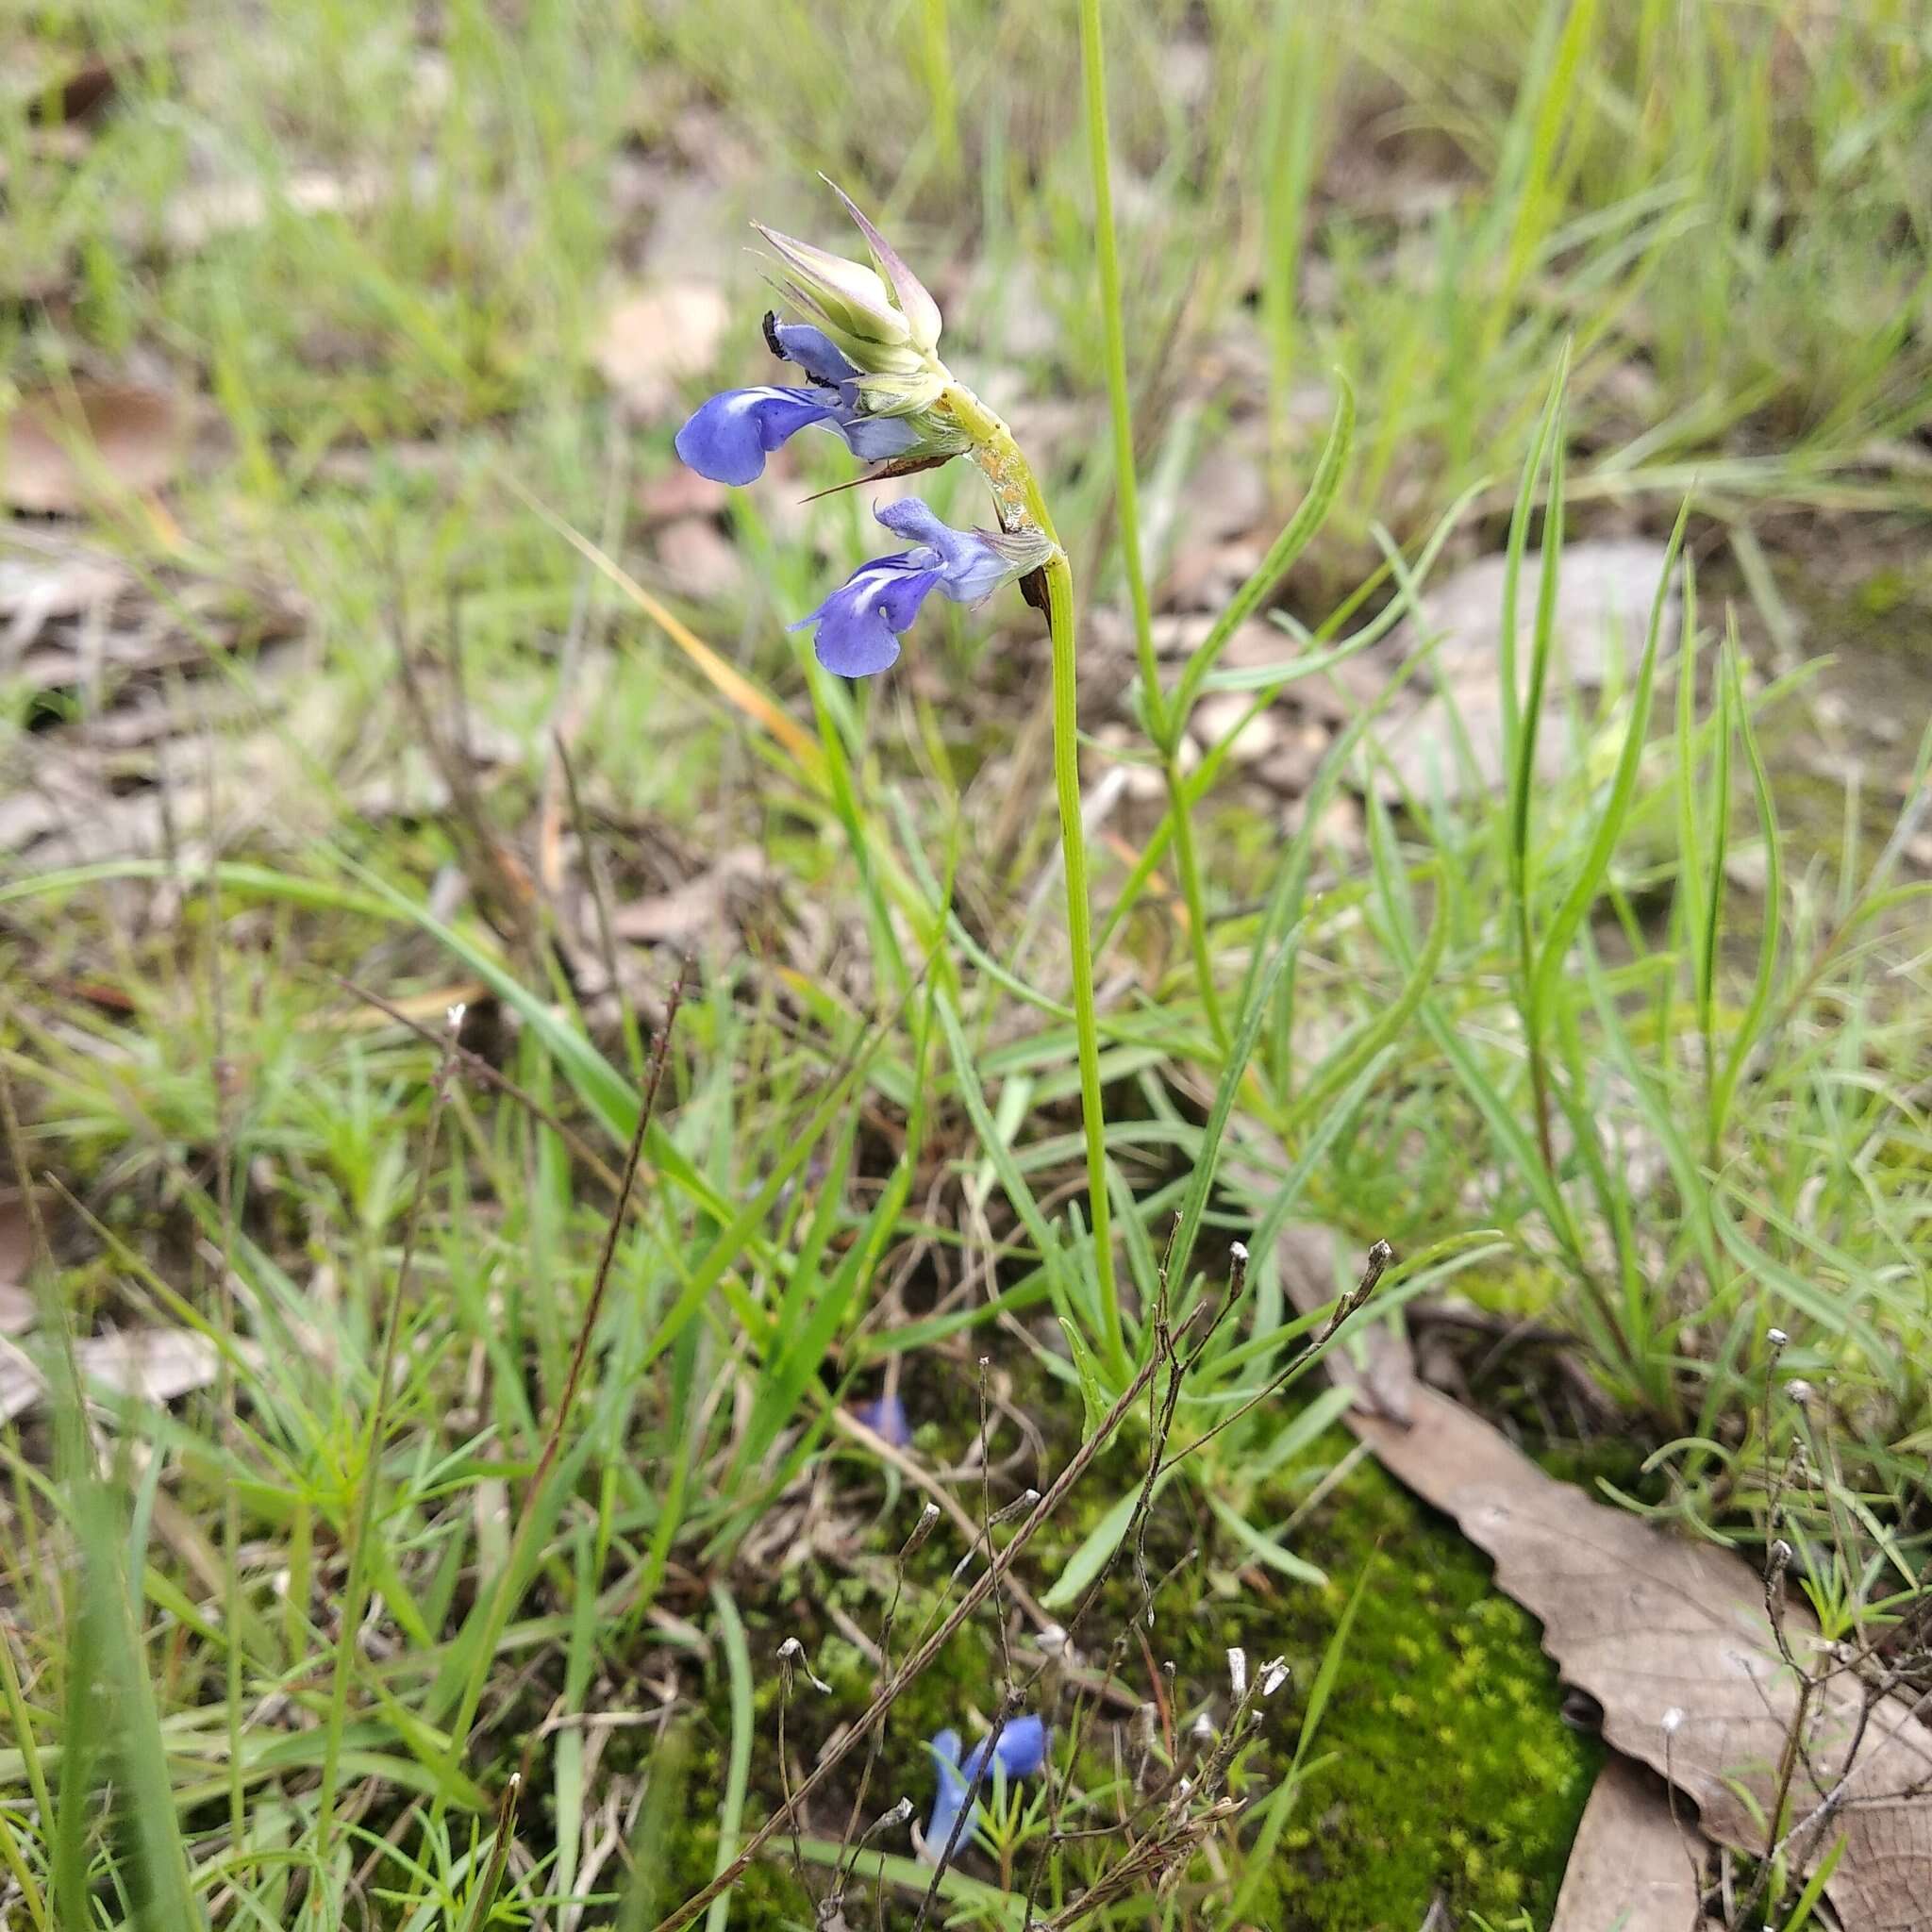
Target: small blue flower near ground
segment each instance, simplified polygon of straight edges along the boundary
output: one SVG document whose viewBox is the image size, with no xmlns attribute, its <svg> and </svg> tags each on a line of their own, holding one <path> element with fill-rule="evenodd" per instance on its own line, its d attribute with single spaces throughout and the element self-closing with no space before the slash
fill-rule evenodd
<svg viewBox="0 0 1932 1932">
<path fill-rule="evenodd" d="M 902 1447 L 910 1442 L 912 1433 L 905 1405 L 895 1391 L 857 1405 L 853 1411 L 858 1421 L 892 1446 Z"/>
<path fill-rule="evenodd" d="M 1008 1779 L 1037 1774 L 1044 1764 L 1049 1734 L 1043 1720 L 1036 1714 L 1012 1718 L 1000 1731 L 991 1755 L 985 1739 L 961 1762 L 959 1735 L 949 1727 L 933 1737 L 928 1745 L 940 1781 L 924 1838 L 924 1857 L 934 1863 L 943 1855 L 961 1809 L 996 1765 Z M 970 1835 L 974 1823 L 970 1817 L 960 1838 Z"/>
<path fill-rule="evenodd" d="M 909 498 L 877 508 L 874 517 L 887 528 L 916 542 L 914 549 L 874 559 L 861 567 L 814 611 L 791 627 L 817 626 L 813 646 L 822 664 L 836 675 L 856 677 L 885 671 L 900 655 L 898 637 L 911 625 L 923 602 L 935 589 L 959 603 L 976 603 L 1000 586 L 1034 569 L 1045 553 L 1033 537 L 956 529 L 944 524 L 921 499 Z"/>
</svg>

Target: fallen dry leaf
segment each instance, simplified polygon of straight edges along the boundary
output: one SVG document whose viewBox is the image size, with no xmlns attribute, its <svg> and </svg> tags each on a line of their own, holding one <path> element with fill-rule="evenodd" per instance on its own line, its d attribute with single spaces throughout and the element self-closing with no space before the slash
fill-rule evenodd
<svg viewBox="0 0 1932 1932">
<path fill-rule="evenodd" d="M 139 493 L 156 491 L 175 474 L 184 454 L 186 417 L 178 399 L 160 390 L 135 385 L 79 384 L 60 391 L 42 391 L 24 396 L 0 427 L 0 497 L 16 509 L 42 513 L 73 513 L 85 508 L 108 485 Z"/>
<path fill-rule="evenodd" d="M 596 366 L 633 417 L 646 422 L 662 418 L 677 406 L 680 385 L 710 368 L 732 311 L 723 291 L 708 281 L 680 280 L 625 293 L 610 308 L 593 351 Z"/>
<path fill-rule="evenodd" d="M 1547 1475 L 1493 1426 L 1415 1379 L 1403 1337 L 1378 1325 L 1361 1361 L 1334 1361 L 1330 1370 L 1360 1391 L 1349 1424 L 1399 1480 L 1449 1516 L 1495 1561 L 1497 1585 L 1541 1622 L 1546 1647 L 1566 1679 L 1598 1700 L 1607 1741 L 1670 1779 L 1696 1804 L 1703 1830 L 1721 1842 L 1758 1855 L 1799 1694 L 1767 1619 L 1761 1578 L 1732 1551 L 1678 1538 Z M 1877 1700 L 1861 1732 L 1857 1686 L 1840 1672 L 1814 1699 L 1806 1751 L 1790 1787 L 1790 1818 L 1807 1827 L 1790 1854 L 1806 1868 L 1841 1835 L 1845 1848 L 1825 1890 L 1842 1921 L 1863 1932 L 1932 1932 L 1932 1731 L 1900 1697 Z M 1323 1228 L 1287 1231 L 1279 1251 L 1284 1285 L 1304 1310 L 1334 1299 L 1334 1238 Z M 1818 1627 L 1798 1601 L 1784 1607 L 1785 1640 L 1809 1671 L 1828 1661 Z"/>
<path fill-rule="evenodd" d="M 102 1387 L 117 1394 L 161 1405 L 213 1382 L 218 1369 L 219 1352 L 210 1339 L 190 1330 L 154 1328 L 127 1330 L 83 1339 L 75 1344 L 75 1357 L 84 1387 L 91 1392 Z M 14 1343 L 0 1341 L 0 1423 L 8 1422 L 36 1405 L 45 1391 L 45 1379 L 38 1364 Z"/>
<path fill-rule="evenodd" d="M 171 200 L 162 222 L 166 245 L 177 252 L 193 252 L 220 236 L 259 227 L 277 210 L 302 216 L 365 213 L 380 205 L 385 183 L 374 171 L 344 177 L 323 169 L 301 170 L 276 185 L 249 175 L 209 181 L 182 191 Z"/>
<path fill-rule="evenodd" d="M 1553 622 L 1555 651 L 1575 683 L 1594 689 L 1604 685 L 1613 661 L 1631 671 L 1641 655 L 1667 547 L 1649 539 L 1578 541 L 1563 546 Z M 1441 636 L 1430 668 L 1437 683 L 1496 678 L 1507 557 L 1491 554 L 1422 592 L 1418 600 L 1426 634 Z M 1519 585 L 1517 622 L 1520 657 L 1525 658 L 1535 625 L 1541 561 L 1533 555 L 1525 558 Z M 1413 621 L 1406 618 L 1391 638 L 1390 652 L 1398 662 L 1414 647 Z M 1674 589 L 1664 612 L 1664 639 L 1672 641 L 1675 597 Z"/>
<path fill-rule="evenodd" d="M 83 122 L 111 101 L 118 91 L 118 74 L 107 58 L 96 54 L 63 56 L 50 51 L 38 56 L 9 48 L 9 58 L 20 63 L 0 88 L 8 108 L 24 107 L 29 123 L 40 127 Z"/>
<path fill-rule="evenodd" d="M 646 528 L 694 516 L 709 517 L 723 511 L 729 499 L 729 489 L 679 463 L 641 481 L 632 495 L 641 526 Z"/>
<path fill-rule="evenodd" d="M 1228 755 L 1237 765 L 1266 760 L 1284 741 L 1283 715 L 1274 708 L 1263 708 L 1243 725 L 1241 722 L 1252 701 L 1250 694 L 1228 691 L 1211 692 L 1197 701 L 1189 722 L 1189 729 L 1206 750 L 1235 732 Z"/>
<path fill-rule="evenodd" d="M 147 1328 L 127 1330 L 87 1339 L 77 1345 L 77 1357 L 84 1383 L 102 1385 L 117 1393 L 155 1403 L 165 1403 L 211 1383 L 218 1370 L 219 1353 L 211 1339 L 190 1329 Z"/>
<path fill-rule="evenodd" d="M 30 546 L 0 558 L 0 669 L 9 669 L 35 641 L 53 620 L 92 611 L 112 600 L 131 580 L 129 572 L 114 560 L 72 548 Z"/>
<path fill-rule="evenodd" d="M 745 569 L 738 549 L 711 519 L 696 516 L 678 518 L 663 525 L 656 533 L 655 541 L 658 570 L 667 588 L 687 598 L 703 602 L 742 593 Z"/>
<path fill-rule="evenodd" d="M 1549 1932 L 1689 1932 L 1703 1924 L 1699 1875 L 1707 1846 L 1681 1801 L 1674 1818 L 1667 1785 L 1642 1767 L 1614 1753 L 1604 1762 L 1580 1822 Z"/>
</svg>

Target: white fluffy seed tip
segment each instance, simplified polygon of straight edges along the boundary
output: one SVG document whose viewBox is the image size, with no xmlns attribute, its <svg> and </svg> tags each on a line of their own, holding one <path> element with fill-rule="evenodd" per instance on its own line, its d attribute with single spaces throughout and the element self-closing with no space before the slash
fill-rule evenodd
<svg viewBox="0 0 1932 1932">
<path fill-rule="evenodd" d="M 1244 1243 L 1236 1241 L 1230 1244 L 1230 1260 L 1244 1267 L 1249 1259 L 1249 1251 Z"/>
<path fill-rule="evenodd" d="M 776 1653 L 777 1660 L 788 1675 L 794 1669 L 800 1670 L 814 1689 L 823 1694 L 830 1695 L 831 1686 L 813 1673 L 807 1660 L 803 1645 L 795 1636 L 782 1641 Z"/>
<path fill-rule="evenodd" d="M 1674 1706 L 1666 1709 L 1660 1720 L 1660 1726 L 1666 1736 L 1674 1736 L 1684 1722 L 1685 1714 L 1681 1708 Z"/>
<path fill-rule="evenodd" d="M 1264 1699 L 1272 1697 L 1288 1682 L 1291 1673 L 1285 1658 L 1278 1657 L 1264 1664 L 1259 1681 L 1259 1693 Z"/>
<path fill-rule="evenodd" d="M 1782 1350 L 1789 1343 L 1789 1336 L 1781 1327 L 1772 1327 L 1767 1334 L 1767 1343 L 1773 1351 Z"/>
<path fill-rule="evenodd" d="M 1227 1649 L 1226 1656 L 1232 1692 L 1237 1701 L 1245 1696 L 1248 1683 L 1248 1660 L 1244 1650 L 1238 1647 Z"/>
</svg>

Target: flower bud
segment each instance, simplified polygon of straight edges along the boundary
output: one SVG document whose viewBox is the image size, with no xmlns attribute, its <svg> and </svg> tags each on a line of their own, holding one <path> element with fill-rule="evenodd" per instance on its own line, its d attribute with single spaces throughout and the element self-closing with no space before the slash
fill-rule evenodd
<svg viewBox="0 0 1932 1932">
<path fill-rule="evenodd" d="M 874 266 L 858 263 L 756 224 L 788 272 L 787 291 L 798 307 L 816 319 L 855 369 L 867 411 L 885 416 L 911 415 L 931 408 L 950 378 L 936 352 L 942 321 L 935 301 L 892 247 L 844 192 L 833 187 L 865 238 Z"/>
</svg>

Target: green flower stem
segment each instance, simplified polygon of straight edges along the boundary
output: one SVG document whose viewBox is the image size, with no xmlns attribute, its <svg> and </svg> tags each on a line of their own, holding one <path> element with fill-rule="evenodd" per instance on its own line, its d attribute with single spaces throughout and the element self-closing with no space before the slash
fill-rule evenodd
<svg viewBox="0 0 1932 1932">
<path fill-rule="evenodd" d="M 1080 0 L 1080 31 L 1090 164 L 1094 198 L 1095 240 L 1116 470 L 1116 497 L 1122 558 L 1130 597 L 1147 729 L 1161 756 L 1174 833 L 1175 854 L 1198 993 L 1213 1037 L 1224 1053 L 1229 1039 L 1213 978 L 1205 900 L 1178 752 L 1188 718 L 1184 702 L 1170 711 L 1162 690 L 1151 629 L 1151 608 L 1141 551 L 1123 308 L 1108 155 L 1103 32 L 1099 0 Z"/>
<path fill-rule="evenodd" d="M 1047 570 L 1052 660 L 1054 762 L 1062 840 L 1068 927 L 1089 1178 L 1091 1217 L 1108 1368 L 1116 1377 L 1124 1377 L 1128 1368 L 1113 1260 L 1100 1079 L 1087 860 L 1078 765 L 1074 589 L 1071 568 L 1062 550 Z"/>
<path fill-rule="evenodd" d="M 1099 0 L 1080 0 L 1080 32 L 1090 165 L 1094 195 L 1095 242 L 1116 472 L 1116 500 L 1121 549 L 1133 614 L 1137 651 L 1143 684 L 1145 714 L 1150 733 L 1164 754 L 1173 749 L 1151 630 L 1151 609 L 1141 547 L 1137 485 L 1126 374 L 1124 333 L 1108 156 L 1103 42 Z"/>
<path fill-rule="evenodd" d="M 1055 546 L 1044 569 L 1051 641 L 1054 763 L 1061 835 L 1075 1025 L 1089 1182 L 1091 1223 L 1102 1311 L 1104 1357 L 1111 1374 L 1124 1379 L 1128 1363 L 1112 1249 L 1086 849 L 1078 764 L 1076 666 L 1074 583 L 1071 567 L 1034 473 L 1004 422 L 960 384 L 948 384 L 935 411 L 951 417 L 969 439 L 973 458 L 991 490 L 1003 529 L 1036 528 Z"/>
</svg>

